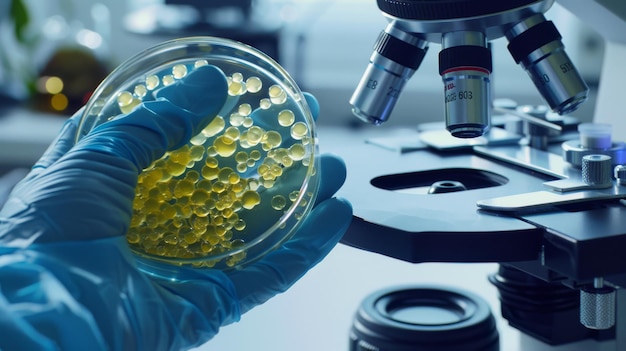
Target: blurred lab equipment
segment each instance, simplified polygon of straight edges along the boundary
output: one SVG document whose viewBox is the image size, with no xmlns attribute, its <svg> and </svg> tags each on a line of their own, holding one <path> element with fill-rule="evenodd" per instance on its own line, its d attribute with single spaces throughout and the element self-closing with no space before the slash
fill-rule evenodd
<svg viewBox="0 0 626 351">
<path fill-rule="evenodd" d="M 129 14 L 125 21 L 126 29 L 132 33 L 175 37 L 199 35 L 208 35 L 227 38 L 243 42 L 257 48 L 278 60 L 281 23 L 277 21 L 268 21 L 258 17 L 253 11 L 253 0 L 238 0 L 230 1 L 226 0 L 210 1 L 188 0 L 166 0 L 147 5 L 143 1 L 134 6 L 132 0 L 129 6 L 137 8 Z"/>
<path fill-rule="evenodd" d="M 99 2 L 91 5 L 91 16 L 87 18 L 80 18 L 72 1 L 50 1 L 42 5 L 20 0 L 12 0 L 9 18 L 0 19 L 0 26 L 15 26 L 14 36 L 5 31 L 0 39 L 7 49 L 0 56 L 0 86 L 5 94 L 25 103 L 30 108 L 45 112 L 64 115 L 73 113 L 86 103 L 91 93 L 109 71 L 108 53 L 106 48 L 108 21 L 108 8 Z"/>
<path fill-rule="evenodd" d="M 92 93 L 112 68 L 107 47 L 109 27 L 109 11 L 106 5 L 99 3 L 94 3 L 90 9 L 90 16 L 82 19 L 77 12 L 76 5 L 69 2 L 58 1 L 47 4 L 52 8 L 43 22 L 38 46 L 38 52 L 41 62 L 35 62 L 38 74 L 34 86 L 33 104 L 35 108 L 44 111 L 57 113 L 65 116 L 72 114 L 85 105 Z"/>
<path fill-rule="evenodd" d="M 324 5 L 306 1 L 262 0 L 221 0 L 213 1 L 191 0 L 132 0 L 128 3 L 131 11 L 124 20 L 125 28 L 131 33 L 170 38 L 188 36 L 214 36 L 236 40 L 254 47 L 270 56 L 283 66 L 303 85 L 301 74 L 305 51 L 306 32 L 310 24 Z"/>
<path fill-rule="evenodd" d="M 590 341 L 594 350 L 626 350 L 626 295 L 620 287 L 626 285 L 626 221 L 625 165 L 626 130 L 619 93 L 626 71 L 621 63 L 626 57 L 626 10 L 619 1 L 561 1 L 561 5 L 594 27 L 607 41 L 594 121 L 589 126 L 568 115 L 587 99 L 589 89 L 566 53 L 556 26 L 546 18 L 554 0 L 497 2 L 469 0 L 439 2 L 415 0 L 376 1 L 388 24 L 377 40 L 365 72 L 350 101 L 356 117 L 378 126 L 388 119 L 401 92 L 433 42 L 440 43 L 439 68 L 444 87 L 445 123 L 420 124 L 413 136 L 375 138 L 344 153 L 351 172 L 341 193 L 355 205 L 353 224 L 343 239 L 344 244 L 410 262 L 498 262 L 501 269 L 488 278 L 499 291 L 502 317 L 523 333 L 520 349 L 548 350 L 562 346 L 569 350 L 588 350 Z M 546 106 L 529 106 L 491 98 L 490 79 L 492 72 L 489 40 L 506 36 L 511 57 L 527 72 Z M 367 152 L 367 161 L 358 157 Z"/>
</svg>

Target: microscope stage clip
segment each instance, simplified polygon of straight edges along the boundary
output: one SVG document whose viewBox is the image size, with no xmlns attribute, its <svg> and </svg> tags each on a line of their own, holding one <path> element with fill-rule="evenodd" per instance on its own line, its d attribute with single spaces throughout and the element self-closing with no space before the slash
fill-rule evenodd
<svg viewBox="0 0 626 351">
<path fill-rule="evenodd" d="M 538 191 L 488 199 L 478 201 L 477 205 L 480 209 L 504 212 L 511 212 L 532 210 L 536 210 L 548 207 L 595 201 L 602 201 L 626 198 L 626 188 L 618 186 L 614 186 L 605 190 L 599 190 L 591 189 L 566 193 L 551 191 Z"/>
</svg>

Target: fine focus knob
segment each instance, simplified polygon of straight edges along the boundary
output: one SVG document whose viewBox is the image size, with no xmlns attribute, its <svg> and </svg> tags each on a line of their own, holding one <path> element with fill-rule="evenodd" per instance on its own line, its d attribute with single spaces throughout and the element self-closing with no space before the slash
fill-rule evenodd
<svg viewBox="0 0 626 351">
<path fill-rule="evenodd" d="M 602 288 L 582 289 L 580 295 L 580 322 L 586 327 L 590 329 L 604 330 L 613 327 L 615 323 L 616 294 L 614 288 L 604 287 Z"/>
<path fill-rule="evenodd" d="M 582 179 L 585 184 L 596 187 L 608 187 L 612 185 L 612 162 L 610 156 L 598 154 L 583 156 L 582 163 Z"/>
</svg>

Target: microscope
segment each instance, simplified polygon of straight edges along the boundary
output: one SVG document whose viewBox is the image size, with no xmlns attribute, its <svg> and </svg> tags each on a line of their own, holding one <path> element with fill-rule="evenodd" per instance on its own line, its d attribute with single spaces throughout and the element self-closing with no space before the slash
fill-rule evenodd
<svg viewBox="0 0 626 351">
<path fill-rule="evenodd" d="M 545 15 L 555 0 L 513 0 L 509 1 L 463 0 L 434 1 L 420 0 L 377 0 L 378 7 L 389 23 L 377 39 L 367 67 L 350 100 L 355 116 L 377 126 L 387 122 L 405 85 L 417 69 L 433 43 L 440 44 L 439 73 L 442 78 L 445 130 L 419 129 L 414 142 L 405 147 L 392 138 L 370 140 L 353 153 L 369 156 L 346 160 L 352 169 L 341 193 L 354 204 L 354 221 L 341 242 L 347 245 L 410 262 L 497 262 L 500 269 L 488 278 L 499 292 L 502 315 L 510 325 L 543 345 L 571 350 L 568 345 L 588 341 L 594 350 L 626 351 L 626 232 L 626 143 L 626 123 L 620 103 L 623 92 L 621 78 L 626 77 L 626 8 L 620 0 L 562 0 L 559 4 L 590 24 L 606 39 L 606 48 L 593 123 L 580 123 L 567 116 L 588 99 L 589 89 L 567 54 L 557 27 Z M 492 67 L 490 41 L 506 37 L 511 58 L 527 73 L 545 102 L 545 106 L 522 106 L 494 101 L 491 94 Z M 370 345 L 362 349 L 378 349 Z"/>
</svg>

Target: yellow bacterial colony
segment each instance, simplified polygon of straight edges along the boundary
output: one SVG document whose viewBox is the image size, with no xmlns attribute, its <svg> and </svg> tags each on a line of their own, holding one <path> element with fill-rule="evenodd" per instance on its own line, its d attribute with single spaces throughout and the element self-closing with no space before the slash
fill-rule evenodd
<svg viewBox="0 0 626 351">
<path fill-rule="evenodd" d="M 127 237 L 129 244 L 137 251 L 166 258 L 187 259 L 198 267 L 213 267 L 218 261 L 209 257 L 236 251 L 222 262 L 227 266 L 234 266 L 246 257 L 246 250 L 237 250 L 260 234 L 249 221 L 251 210 L 262 209 L 263 216 L 274 216 L 276 223 L 297 200 L 303 207 L 312 194 L 300 194 L 300 188 L 309 167 L 311 142 L 307 125 L 297 119 L 298 113 L 287 107 L 280 107 L 287 101 L 288 93 L 279 85 L 263 86 L 263 80 L 255 76 L 247 77 L 236 71 L 228 77 L 228 95 L 238 98 L 237 104 L 230 112 L 230 116 L 218 116 L 186 145 L 167 154 L 141 173 L 137 184 L 131 224 Z M 151 75 L 132 89 L 117 94 L 117 103 L 121 112 L 127 112 L 139 104 L 148 92 L 183 78 L 191 69 L 208 63 L 200 60 L 189 66 L 178 64 L 163 76 Z M 276 189 L 283 175 L 290 171 L 303 174 L 299 182 L 291 181 L 287 189 Z M 265 118 L 276 119 L 270 123 L 256 123 L 255 108 Z M 298 221 L 301 214 L 294 213 Z"/>
</svg>

